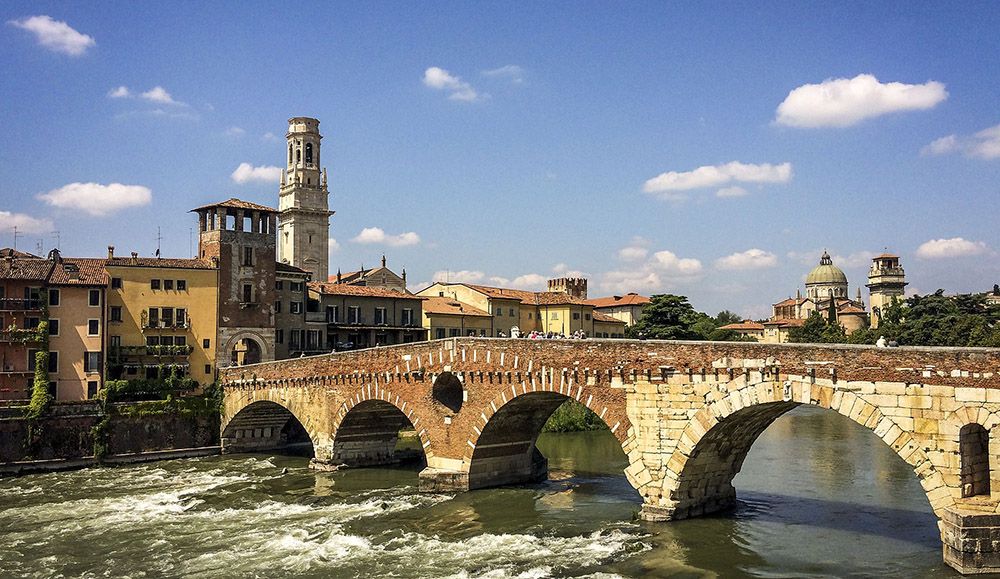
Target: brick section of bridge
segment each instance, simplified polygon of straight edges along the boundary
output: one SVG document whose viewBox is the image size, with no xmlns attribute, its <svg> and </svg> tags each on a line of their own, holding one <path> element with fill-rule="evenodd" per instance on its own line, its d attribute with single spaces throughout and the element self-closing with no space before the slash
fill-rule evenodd
<svg viewBox="0 0 1000 579">
<path fill-rule="evenodd" d="M 962 520 L 984 535 L 982 514 L 1000 513 L 990 491 L 1000 491 L 1000 441 L 983 435 L 1000 422 L 1000 349 L 878 348 L 855 346 L 691 342 L 570 340 L 535 341 L 506 339 L 458 338 L 224 369 L 223 446 L 230 451 L 275 447 L 283 443 L 289 429 L 278 425 L 294 416 L 310 435 L 318 461 L 363 465 L 391 461 L 392 431 L 408 424 L 418 433 L 429 466 L 421 473 L 421 488 L 459 490 L 535 480 L 545 475 L 545 461 L 533 446 L 543 423 L 557 406 L 570 397 L 586 405 L 606 422 L 628 456 L 627 478 L 643 497 L 643 517 L 655 520 L 686 518 L 730 507 L 736 499 L 732 482 L 754 441 L 778 416 L 803 403 L 834 410 L 873 431 L 914 469 L 941 524 L 946 561 L 959 569 L 1000 569 L 1000 547 L 988 541 L 969 541 Z M 456 377 L 461 387 L 461 398 L 434 399 L 434 383 L 441 393 Z"/>
</svg>

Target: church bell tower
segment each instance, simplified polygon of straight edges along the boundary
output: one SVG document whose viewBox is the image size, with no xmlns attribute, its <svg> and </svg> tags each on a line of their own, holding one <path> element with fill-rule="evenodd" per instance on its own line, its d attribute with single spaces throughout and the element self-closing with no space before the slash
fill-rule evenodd
<svg viewBox="0 0 1000 579">
<path fill-rule="evenodd" d="M 329 252 L 329 218 L 334 212 L 329 211 L 327 177 L 326 169 L 322 168 L 320 155 L 321 141 L 318 119 L 306 117 L 295 117 L 288 120 L 287 145 L 287 165 L 282 174 L 279 193 L 279 217 L 278 236 L 279 260 L 312 273 L 314 281 L 327 281 Z"/>
<path fill-rule="evenodd" d="M 884 253 L 873 258 L 869 273 L 867 286 L 870 291 L 871 318 L 870 323 L 871 327 L 877 328 L 885 309 L 891 305 L 894 300 L 902 300 L 905 294 L 904 290 L 907 284 L 904 271 L 900 264 L 900 256 Z"/>
</svg>

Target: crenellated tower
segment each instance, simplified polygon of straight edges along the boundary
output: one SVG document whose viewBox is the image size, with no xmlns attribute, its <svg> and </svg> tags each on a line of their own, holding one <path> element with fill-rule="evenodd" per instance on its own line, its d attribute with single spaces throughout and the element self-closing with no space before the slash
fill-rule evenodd
<svg viewBox="0 0 1000 579">
<path fill-rule="evenodd" d="M 327 173 L 322 167 L 320 154 L 322 137 L 319 132 L 319 120 L 307 117 L 295 117 L 288 120 L 286 169 L 282 173 L 279 195 L 279 237 L 278 242 L 279 260 L 313 273 L 313 280 L 326 281 L 328 274 L 329 244 L 329 217 L 335 212 L 329 211 Z"/>
</svg>

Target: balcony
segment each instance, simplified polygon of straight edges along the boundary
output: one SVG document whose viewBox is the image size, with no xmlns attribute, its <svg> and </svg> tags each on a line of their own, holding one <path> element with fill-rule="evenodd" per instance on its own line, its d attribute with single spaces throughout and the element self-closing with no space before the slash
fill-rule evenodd
<svg viewBox="0 0 1000 579">
<path fill-rule="evenodd" d="M 42 337 L 36 329 L 27 329 L 9 328 L 5 330 L 0 330 L 0 343 L 14 343 L 31 344 L 41 341 Z"/>
<path fill-rule="evenodd" d="M 191 317 L 186 315 L 184 320 L 179 322 L 175 320 L 149 319 L 147 312 L 142 312 L 140 323 L 143 331 L 153 329 L 171 329 L 175 330 L 182 329 L 186 330 L 191 328 Z"/>
<path fill-rule="evenodd" d="M 0 311 L 41 311 L 42 301 L 40 298 L 31 298 L 27 299 L 17 298 L 0 298 Z"/>
<path fill-rule="evenodd" d="M 124 358 L 149 357 L 188 357 L 193 351 L 193 346 L 189 345 L 148 345 L 146 346 L 120 346 L 112 349 L 111 353 L 113 357 Z"/>
</svg>

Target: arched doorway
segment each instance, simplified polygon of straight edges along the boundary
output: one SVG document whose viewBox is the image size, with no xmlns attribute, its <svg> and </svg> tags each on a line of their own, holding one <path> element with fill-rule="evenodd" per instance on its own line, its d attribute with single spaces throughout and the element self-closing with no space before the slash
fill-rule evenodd
<svg viewBox="0 0 1000 579">
<path fill-rule="evenodd" d="M 254 339 L 249 337 L 245 337 L 237 340 L 230 354 L 230 359 L 231 365 L 238 366 L 260 363 L 263 359 L 261 344 Z"/>
</svg>

